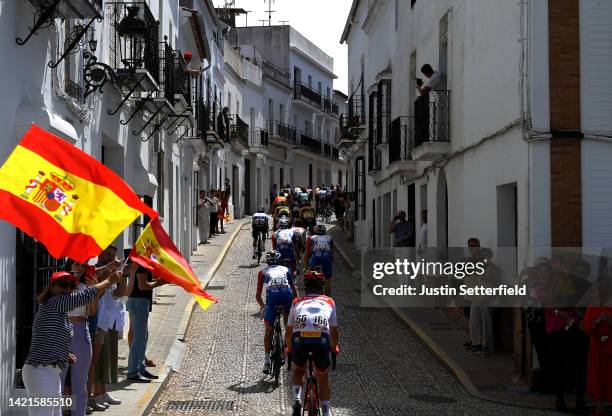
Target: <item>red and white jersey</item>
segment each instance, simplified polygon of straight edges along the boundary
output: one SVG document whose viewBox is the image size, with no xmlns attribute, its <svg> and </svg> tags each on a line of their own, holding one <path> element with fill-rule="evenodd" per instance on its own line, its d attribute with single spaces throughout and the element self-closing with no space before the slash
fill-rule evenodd
<svg viewBox="0 0 612 416">
<path fill-rule="evenodd" d="M 322 295 L 313 295 L 297 298 L 294 301 L 288 319 L 288 325 L 293 327 L 293 332 L 306 331 L 329 333 L 330 328 L 337 327 L 337 319 L 335 303 L 332 298 Z"/>
</svg>

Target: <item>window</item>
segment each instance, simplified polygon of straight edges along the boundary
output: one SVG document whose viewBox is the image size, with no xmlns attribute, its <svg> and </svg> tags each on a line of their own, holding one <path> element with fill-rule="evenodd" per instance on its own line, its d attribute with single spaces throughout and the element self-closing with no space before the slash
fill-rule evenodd
<svg viewBox="0 0 612 416">
<path fill-rule="evenodd" d="M 391 119 L 390 121 L 391 111 L 391 80 L 385 79 L 379 81 L 378 88 L 377 113 L 377 118 L 376 125 L 377 129 L 376 136 L 378 145 L 382 143 L 387 144 L 389 143 L 389 138 Z"/>
<path fill-rule="evenodd" d="M 330 87 L 327 87 L 326 90 L 326 94 L 327 98 L 331 98 L 331 91 Z"/>
<path fill-rule="evenodd" d="M 312 164 L 309 164 L 309 187 L 312 188 L 313 186 L 313 168 Z"/>
<path fill-rule="evenodd" d="M 230 92 L 228 90 L 227 97 L 227 107 L 228 105 L 230 112 L 229 110 L 230 114 L 232 112 L 231 109 L 232 100 L 231 99 L 232 97 Z"/>
<path fill-rule="evenodd" d="M 198 206 L 199 202 L 200 180 L 200 171 L 193 171 L 193 179 L 192 188 L 193 192 L 192 196 L 193 200 L 192 203 L 192 225 L 198 226 Z"/>
<path fill-rule="evenodd" d="M 440 84 L 436 89 L 447 90 L 448 68 L 448 26 L 449 12 L 447 12 L 442 18 L 439 23 L 439 71 L 443 74 Z"/>
<path fill-rule="evenodd" d="M 355 216 L 355 220 L 365 220 L 366 218 L 365 206 L 366 202 L 365 188 L 366 186 L 365 163 L 365 159 L 362 155 L 356 159 L 355 164 L 355 185 L 354 196 Z"/>
<path fill-rule="evenodd" d="M 238 115 L 240 114 L 240 101 L 238 100 L 236 100 L 235 114 Z"/>
<path fill-rule="evenodd" d="M 307 135 L 312 136 L 313 132 L 313 128 L 312 123 L 310 120 L 305 120 L 304 123 L 304 131 Z"/>
<path fill-rule="evenodd" d="M 280 187 L 284 187 L 285 184 L 284 179 L 284 168 L 280 167 L 282 168 L 279 168 L 279 177 L 280 175 L 279 181 Z"/>
<path fill-rule="evenodd" d="M 311 88 L 312 88 L 312 76 L 310 75 L 308 75 L 308 87 Z"/>
<path fill-rule="evenodd" d="M 416 0 L 411 0 L 411 8 L 413 8 L 416 2 Z"/>
<path fill-rule="evenodd" d="M 320 82 L 318 82 L 318 93 L 321 94 L 322 94 L 322 83 Z"/>
<path fill-rule="evenodd" d="M 285 105 L 281 104 L 279 106 L 279 121 L 281 122 L 285 122 L 285 115 L 284 106 Z"/>
<path fill-rule="evenodd" d="M 274 103 L 272 99 L 269 99 L 268 102 L 268 119 L 270 122 L 274 121 Z"/>
</svg>

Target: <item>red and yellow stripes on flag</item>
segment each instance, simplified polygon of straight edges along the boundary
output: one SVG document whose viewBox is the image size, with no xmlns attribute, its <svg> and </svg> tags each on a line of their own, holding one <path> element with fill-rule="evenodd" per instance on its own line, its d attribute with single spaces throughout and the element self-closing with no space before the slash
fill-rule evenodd
<svg viewBox="0 0 612 416">
<path fill-rule="evenodd" d="M 143 213 L 155 218 L 158 214 L 147 206 L 119 176 L 98 161 L 67 142 L 33 124 L 0 169 L 0 218 L 10 222 L 43 244 L 54 257 L 69 257 L 80 262 L 96 256 L 105 248 L 132 222 Z"/>
<path fill-rule="evenodd" d="M 202 309 L 206 309 L 218 300 L 202 289 L 200 281 L 163 228 L 158 218 L 154 218 L 149 223 L 136 242 L 129 257 L 134 261 L 152 272 L 154 276 L 169 282 L 180 286 L 186 291 L 192 294 Z"/>
</svg>

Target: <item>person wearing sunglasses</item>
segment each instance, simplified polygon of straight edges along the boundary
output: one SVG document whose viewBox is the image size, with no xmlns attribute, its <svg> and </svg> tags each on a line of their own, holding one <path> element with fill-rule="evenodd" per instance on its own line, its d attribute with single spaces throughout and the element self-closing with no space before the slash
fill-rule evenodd
<svg viewBox="0 0 612 416">
<path fill-rule="evenodd" d="M 30 416 L 46 415 L 53 416 L 60 416 L 62 411 L 59 404 L 61 397 L 61 380 L 62 374 L 69 364 L 73 363 L 78 359 L 72 354 L 71 345 L 74 327 L 67 312 L 91 303 L 97 295 L 113 284 L 118 283 L 122 278 L 122 272 L 111 272 L 110 270 L 99 277 L 100 282 L 94 284 L 79 292 L 75 292 L 79 281 L 78 277 L 66 271 L 55 272 L 51 277 L 50 284 L 37 298 L 39 306 L 32 327 L 32 339 L 29 352 L 22 371 L 24 383 L 29 398 L 35 398 L 58 399 L 47 402 L 47 407 L 28 407 Z M 74 410 L 79 414 L 78 408 L 80 404 L 84 414 L 87 395 L 84 402 L 75 404 Z"/>
</svg>

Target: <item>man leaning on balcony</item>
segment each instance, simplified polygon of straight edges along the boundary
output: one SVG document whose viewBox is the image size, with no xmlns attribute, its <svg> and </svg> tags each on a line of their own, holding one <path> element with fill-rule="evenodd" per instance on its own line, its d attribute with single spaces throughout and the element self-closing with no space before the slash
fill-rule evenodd
<svg viewBox="0 0 612 416">
<path fill-rule="evenodd" d="M 444 75 L 439 71 L 434 71 L 430 64 L 424 64 L 421 68 L 421 72 L 426 78 L 425 82 L 421 78 L 417 78 L 417 88 L 422 96 L 427 96 L 431 90 L 433 90 L 442 82 Z"/>
</svg>

